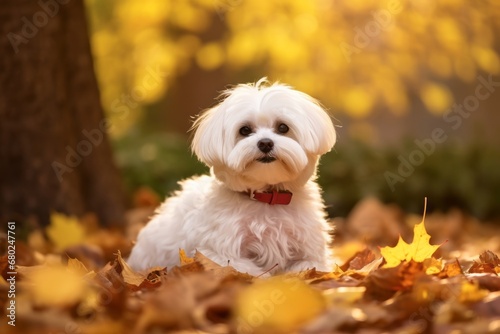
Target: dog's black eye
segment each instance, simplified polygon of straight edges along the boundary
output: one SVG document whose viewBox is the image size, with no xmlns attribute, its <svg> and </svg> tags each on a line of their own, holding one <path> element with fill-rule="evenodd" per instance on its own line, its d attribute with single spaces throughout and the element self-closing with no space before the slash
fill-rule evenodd
<svg viewBox="0 0 500 334">
<path fill-rule="evenodd" d="M 285 124 L 284 125 L 283 123 L 279 125 L 277 129 L 279 133 L 285 134 L 286 133 L 289 131 L 289 127 Z"/>
<path fill-rule="evenodd" d="M 247 136 L 251 134 L 252 133 L 252 129 L 251 128 L 247 126 L 244 126 L 240 128 L 239 133 L 243 136 Z"/>
</svg>

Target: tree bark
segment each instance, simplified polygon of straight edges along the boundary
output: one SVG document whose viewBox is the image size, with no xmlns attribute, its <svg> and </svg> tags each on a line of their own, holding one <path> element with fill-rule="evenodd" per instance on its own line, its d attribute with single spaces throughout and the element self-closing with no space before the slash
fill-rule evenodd
<svg viewBox="0 0 500 334">
<path fill-rule="evenodd" d="M 87 212 L 94 212 L 104 224 L 122 223 L 125 207 L 121 179 L 113 161 L 111 148 L 106 131 L 108 127 L 101 104 L 93 66 L 83 0 L 2 0 L 0 4 L 1 39 L 0 46 L 0 203 L 0 218 L 2 222 L 13 220 L 22 222 L 35 218 L 42 226 L 49 223 L 50 213 L 55 211 L 80 216 Z"/>
</svg>

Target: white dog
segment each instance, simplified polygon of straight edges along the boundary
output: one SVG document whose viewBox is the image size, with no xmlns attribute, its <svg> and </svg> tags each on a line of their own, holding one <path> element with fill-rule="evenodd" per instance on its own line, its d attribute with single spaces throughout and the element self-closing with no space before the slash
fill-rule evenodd
<svg viewBox="0 0 500 334">
<path fill-rule="evenodd" d="M 269 85 L 265 77 L 255 84 L 239 85 L 223 94 L 222 102 L 204 113 L 195 121 L 192 148 L 197 157 L 211 168 L 211 174 L 192 178 L 181 182 L 182 189 L 166 200 L 146 227 L 142 229 L 128 261 L 134 270 L 143 270 L 153 266 L 173 266 L 179 264 L 179 249 L 184 249 L 190 256 L 197 250 L 220 265 L 230 265 L 239 271 L 259 275 L 274 267 L 273 272 L 284 271 L 299 271 L 314 267 L 319 270 L 330 271 L 329 254 L 330 228 L 326 221 L 324 207 L 319 187 L 315 181 L 317 164 L 320 156 L 329 151 L 336 142 L 336 134 L 331 119 L 316 100 L 303 93 L 281 84 Z"/>
</svg>

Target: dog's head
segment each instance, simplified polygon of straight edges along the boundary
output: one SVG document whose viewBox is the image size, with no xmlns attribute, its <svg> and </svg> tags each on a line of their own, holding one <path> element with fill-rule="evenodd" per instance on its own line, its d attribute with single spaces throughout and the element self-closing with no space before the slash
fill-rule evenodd
<svg viewBox="0 0 500 334">
<path fill-rule="evenodd" d="M 319 156 L 329 151 L 336 142 L 336 134 L 331 119 L 316 100 L 304 93 L 295 90 L 283 84 L 268 85 L 266 79 L 262 79 L 255 84 L 239 85 L 223 93 L 223 100 L 216 106 L 203 113 L 192 126 L 195 131 L 192 145 L 192 149 L 199 159 L 213 169 L 216 176 L 235 190 L 259 189 L 271 186 L 297 182 L 305 183 L 315 171 L 317 161 Z"/>
</svg>

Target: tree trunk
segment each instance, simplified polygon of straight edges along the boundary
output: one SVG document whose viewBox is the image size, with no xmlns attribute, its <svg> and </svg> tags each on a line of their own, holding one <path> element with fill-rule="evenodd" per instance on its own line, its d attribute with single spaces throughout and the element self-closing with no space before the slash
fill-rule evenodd
<svg viewBox="0 0 500 334">
<path fill-rule="evenodd" d="M 0 5 L 1 38 L 0 47 L 0 165 L 0 213 L 1 225 L 10 220 L 22 222 L 34 218 L 43 225 L 48 224 L 50 213 L 55 211 L 80 216 L 87 212 L 95 212 L 103 224 L 122 223 L 125 205 L 120 176 L 112 158 L 112 152 L 106 131 L 108 126 L 102 110 L 91 54 L 83 0 L 1 0 Z"/>
</svg>

